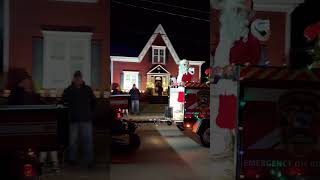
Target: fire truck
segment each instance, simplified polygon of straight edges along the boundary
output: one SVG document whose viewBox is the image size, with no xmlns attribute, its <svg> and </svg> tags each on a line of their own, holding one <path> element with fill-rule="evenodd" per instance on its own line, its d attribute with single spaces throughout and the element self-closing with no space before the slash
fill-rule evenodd
<svg viewBox="0 0 320 180">
<path fill-rule="evenodd" d="M 238 82 L 239 91 L 238 98 L 238 110 L 236 144 L 236 163 L 237 170 L 236 179 L 263 179 L 267 180 L 278 179 L 288 180 L 303 179 L 311 180 L 320 178 L 320 130 L 320 95 L 319 91 L 320 85 L 320 70 L 302 69 L 304 70 L 293 70 L 283 67 L 240 67 L 238 71 L 240 76 Z"/>
<path fill-rule="evenodd" d="M 189 129 L 200 137 L 201 142 L 204 146 L 209 147 L 210 143 L 210 122 L 209 124 L 210 116 L 209 118 L 210 112 L 209 104 L 210 90 L 209 85 L 204 83 L 192 82 L 188 82 L 183 86 L 171 86 L 169 93 L 169 103 L 170 115 L 171 121 L 169 121 L 169 125 L 172 122 L 176 124 L 178 128 L 182 131 L 186 129 Z"/>
</svg>

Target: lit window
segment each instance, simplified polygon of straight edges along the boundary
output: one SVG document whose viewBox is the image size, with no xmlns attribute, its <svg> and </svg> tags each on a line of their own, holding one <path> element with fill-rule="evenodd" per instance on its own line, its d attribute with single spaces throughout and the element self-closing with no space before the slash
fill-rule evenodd
<svg viewBox="0 0 320 180">
<path fill-rule="evenodd" d="M 133 84 L 136 84 L 136 87 L 139 88 L 139 72 L 128 71 L 124 71 L 123 74 L 124 78 L 123 76 L 123 89 L 126 90 L 130 90 L 132 88 Z"/>
<path fill-rule="evenodd" d="M 162 46 L 152 46 L 152 63 L 155 64 L 166 64 L 166 47 Z"/>
</svg>

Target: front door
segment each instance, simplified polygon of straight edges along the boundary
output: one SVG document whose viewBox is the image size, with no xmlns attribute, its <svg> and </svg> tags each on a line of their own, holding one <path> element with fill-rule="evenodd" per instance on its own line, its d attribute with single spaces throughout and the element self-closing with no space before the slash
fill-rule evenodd
<svg viewBox="0 0 320 180">
<path fill-rule="evenodd" d="M 160 76 L 156 76 L 155 78 L 155 82 L 154 85 L 155 83 L 155 88 L 159 86 L 162 86 L 163 82 L 162 81 L 162 77 Z"/>
</svg>

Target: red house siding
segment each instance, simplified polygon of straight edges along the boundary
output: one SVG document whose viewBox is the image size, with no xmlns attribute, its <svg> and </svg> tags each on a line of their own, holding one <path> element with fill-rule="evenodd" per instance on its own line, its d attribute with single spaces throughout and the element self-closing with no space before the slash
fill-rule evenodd
<svg viewBox="0 0 320 180">
<path fill-rule="evenodd" d="M 270 65 L 276 66 L 280 66 L 285 63 L 285 27 L 286 17 L 285 13 L 279 12 L 280 13 L 274 12 L 257 12 L 256 14 L 256 18 L 265 19 L 269 19 L 271 24 L 271 36 L 269 40 L 265 44 L 267 45 L 268 49 L 268 56 L 270 60 Z M 215 38 L 219 35 L 219 11 L 217 10 L 212 9 L 211 12 L 211 52 L 213 52 L 216 47 L 218 42 Z"/>
<path fill-rule="evenodd" d="M 110 80 L 109 77 L 110 72 L 108 67 L 110 67 L 109 52 L 109 32 L 110 0 L 99 0 L 98 3 L 59 2 L 54 1 L 34 0 L 23 1 L 19 0 L 10 0 L 10 46 L 9 69 L 22 68 L 31 74 L 32 70 L 32 37 L 42 37 L 42 31 L 44 27 L 54 27 L 60 30 L 65 30 L 62 28 L 67 28 L 74 29 L 74 31 L 83 31 L 83 29 L 90 30 L 93 34 L 93 39 L 98 40 L 102 42 L 102 51 L 101 66 L 103 75 L 100 89 L 109 89 Z M 49 30 L 57 30 L 55 29 L 46 29 Z"/>
</svg>

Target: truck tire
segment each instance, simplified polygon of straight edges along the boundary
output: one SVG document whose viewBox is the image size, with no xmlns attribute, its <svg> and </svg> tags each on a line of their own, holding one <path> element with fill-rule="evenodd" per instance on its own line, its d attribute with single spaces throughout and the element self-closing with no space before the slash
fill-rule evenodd
<svg viewBox="0 0 320 180">
<path fill-rule="evenodd" d="M 177 127 L 180 131 L 184 131 L 184 129 L 183 125 L 177 125 Z"/>
<path fill-rule="evenodd" d="M 139 148 L 141 143 L 140 138 L 137 134 L 130 134 L 129 141 L 131 147 L 135 149 Z"/>
<path fill-rule="evenodd" d="M 208 147 L 210 147 L 210 128 L 208 127 L 209 128 L 205 128 L 200 134 L 200 140 L 203 146 Z"/>
<path fill-rule="evenodd" d="M 171 121 L 167 121 L 167 125 L 170 126 L 172 125 L 172 122 Z"/>
</svg>

